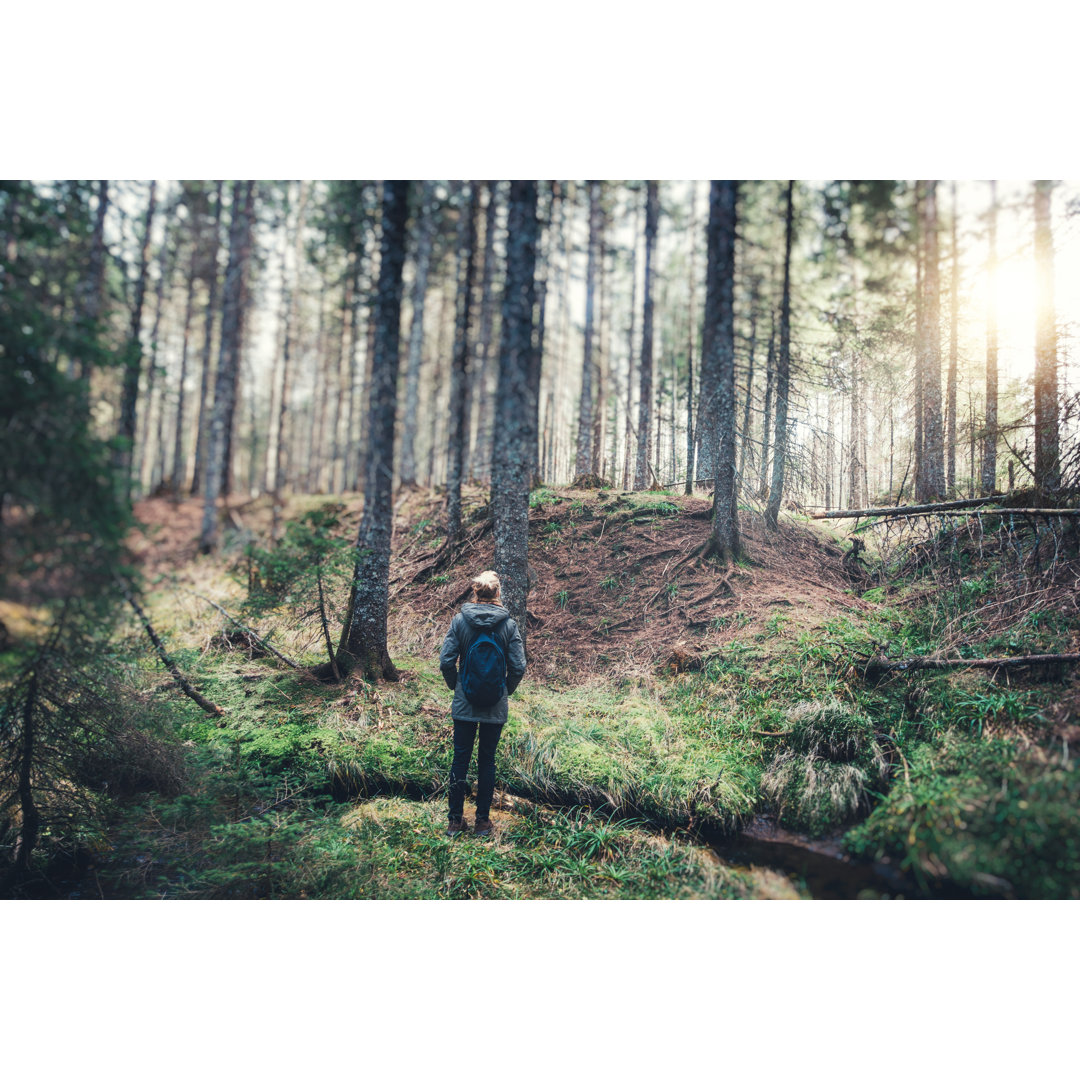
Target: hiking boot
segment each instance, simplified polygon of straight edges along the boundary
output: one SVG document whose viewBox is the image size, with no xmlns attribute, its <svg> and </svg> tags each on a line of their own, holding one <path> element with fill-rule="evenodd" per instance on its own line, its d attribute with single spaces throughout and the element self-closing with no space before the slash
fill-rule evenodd
<svg viewBox="0 0 1080 1080">
<path fill-rule="evenodd" d="M 468 831 L 468 826 L 463 817 L 450 817 L 448 827 L 445 835 L 450 838 Z"/>
<path fill-rule="evenodd" d="M 488 817 L 481 818 L 477 817 L 474 828 L 474 835 L 481 837 L 486 837 L 491 835 L 492 831 L 492 823 Z"/>
</svg>

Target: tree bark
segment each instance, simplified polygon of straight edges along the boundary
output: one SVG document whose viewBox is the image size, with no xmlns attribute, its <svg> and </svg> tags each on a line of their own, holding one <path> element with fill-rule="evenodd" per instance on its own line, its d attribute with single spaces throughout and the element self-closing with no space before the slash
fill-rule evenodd
<svg viewBox="0 0 1080 1080">
<path fill-rule="evenodd" d="M 223 181 L 219 180 L 216 185 L 215 217 L 211 237 L 210 248 L 206 256 L 208 294 L 205 313 L 199 401 L 193 471 L 190 494 L 195 495 L 202 491 L 205 466 L 206 437 L 208 424 L 206 414 L 211 375 L 212 345 L 217 306 L 218 270 L 223 194 Z"/>
<path fill-rule="evenodd" d="M 751 430 L 752 420 L 751 413 L 756 345 L 757 315 L 757 283 L 756 278 L 751 287 L 750 302 L 750 330 L 748 352 L 748 365 L 746 391 L 744 403 L 742 433 L 738 474 L 738 486 L 740 491 L 746 483 L 747 455 L 749 445 L 751 441 Z"/>
<path fill-rule="evenodd" d="M 648 467 L 651 448 L 651 419 L 653 364 L 653 332 L 654 310 L 652 274 L 659 215 L 658 181 L 647 181 L 645 236 L 645 266 L 644 271 L 642 341 L 640 365 L 637 455 L 634 486 L 637 491 L 648 487 Z"/>
<path fill-rule="evenodd" d="M 300 181 L 293 237 L 294 265 L 291 281 L 284 279 L 282 302 L 284 321 L 282 337 L 282 362 L 281 385 L 278 414 L 276 418 L 277 432 L 275 455 L 273 490 L 272 539 L 280 539 L 284 489 L 288 479 L 289 463 L 288 442 L 286 438 L 286 424 L 291 404 L 293 370 L 292 357 L 298 312 L 304 254 L 303 245 L 303 233 L 306 207 L 310 189 L 308 181 Z"/>
<path fill-rule="evenodd" d="M 947 384 L 947 411 L 948 415 L 946 439 L 946 489 L 949 494 L 956 494 L 956 469 L 958 346 L 959 277 L 957 190 L 956 182 L 951 183 L 952 206 L 951 225 L 950 331 L 950 345 Z"/>
<path fill-rule="evenodd" d="M 588 247 L 586 279 L 586 298 L 584 332 L 584 351 L 579 409 L 575 478 L 587 476 L 591 472 L 592 450 L 592 402 L 594 303 L 597 255 L 600 230 L 600 181 L 588 180 L 589 222 Z"/>
<path fill-rule="evenodd" d="M 415 274 L 411 295 L 412 315 L 409 339 L 401 449 L 400 484 L 416 486 L 417 468 L 415 447 L 419 414 L 419 379 L 423 348 L 423 323 L 431 255 L 435 230 L 435 181 L 424 181 L 415 260 Z"/>
<path fill-rule="evenodd" d="M 922 375 L 922 453 L 918 475 L 919 487 L 917 498 L 926 501 L 943 498 L 945 490 L 941 395 L 940 312 L 938 230 L 936 190 L 937 180 L 924 181 L 921 211 L 922 233 L 925 247 L 924 288 L 924 313 Z"/>
<path fill-rule="evenodd" d="M 1034 204 L 1035 230 L 1034 247 L 1037 281 L 1037 310 L 1034 387 L 1035 457 L 1035 485 L 1042 491 L 1051 491 L 1060 486 L 1060 461 L 1057 381 L 1057 357 L 1054 295 L 1053 246 L 1051 216 L 1052 181 L 1035 181 Z"/>
<path fill-rule="evenodd" d="M 987 305 L 985 417 L 982 445 L 982 460 L 980 490 L 987 495 L 996 491 L 998 420 L 998 339 L 997 314 L 997 220 L 996 181 L 990 181 L 991 203 L 989 214 L 989 251 L 987 269 L 988 300 Z"/>
<path fill-rule="evenodd" d="M 630 313 L 627 342 L 627 361 L 624 450 L 622 485 L 623 490 L 629 489 L 630 479 L 632 416 L 632 400 L 634 361 L 634 343 L 636 308 L 637 248 L 640 219 L 640 197 L 635 202 L 634 222 L 632 232 L 630 271 L 631 282 Z"/>
<path fill-rule="evenodd" d="M 759 488 L 759 498 L 765 499 L 769 494 L 770 474 L 769 469 L 771 428 L 776 368 L 776 315 L 774 302 L 770 299 L 770 333 L 766 358 L 766 387 L 764 400 Z M 834 395 L 830 394 L 830 410 Z M 830 442 L 830 463 L 832 450 Z"/>
<path fill-rule="evenodd" d="M 125 353 L 119 428 L 120 445 L 116 458 L 116 464 L 126 498 L 130 503 L 133 478 L 132 473 L 136 427 L 136 413 L 142 356 L 141 335 L 142 316 L 146 287 L 151 232 L 156 202 L 156 182 L 151 180 L 140 254 L 140 265 L 132 310 L 127 346 Z"/>
<path fill-rule="evenodd" d="M 474 280 L 476 238 L 479 200 L 477 185 L 474 180 L 462 194 L 457 248 L 457 307 L 450 391 L 449 457 L 447 483 L 447 544 L 455 547 L 460 541 L 462 529 L 461 492 L 465 445 L 468 435 L 468 417 L 466 407 L 471 302 Z"/>
<path fill-rule="evenodd" d="M 789 179 L 787 189 L 785 224 L 785 248 L 780 327 L 780 345 L 776 375 L 776 409 L 771 488 L 765 516 L 767 527 L 775 531 L 778 527 L 778 521 L 784 482 L 787 451 L 787 422 L 790 387 L 790 331 L 791 255 L 793 242 L 794 222 L 793 209 L 794 181 Z"/>
<path fill-rule="evenodd" d="M 705 303 L 706 321 L 713 324 L 714 330 L 709 336 L 709 360 L 703 353 L 702 370 L 716 371 L 717 383 L 712 386 L 702 383 L 702 394 L 711 394 L 716 400 L 717 447 L 712 528 L 706 551 L 708 555 L 725 561 L 736 558 L 740 553 L 736 480 L 736 429 L 734 343 L 734 285 L 736 225 L 738 181 L 712 181 L 710 193 L 710 210 L 707 233 L 708 284 Z"/>
<path fill-rule="evenodd" d="M 378 288 L 368 430 L 367 469 L 364 490 L 364 507 L 356 544 L 356 560 L 350 598 L 338 650 L 338 663 L 346 668 L 358 663 L 366 679 L 396 681 L 399 675 L 387 651 L 388 584 L 393 507 L 392 500 L 394 425 L 396 412 L 400 335 L 400 316 L 409 188 L 409 181 L 386 181 L 383 186 L 381 255 Z"/>
<path fill-rule="evenodd" d="M 528 370 L 533 348 L 533 315 L 535 300 L 535 270 L 537 235 L 537 185 L 535 181 L 511 181 L 510 189 L 505 289 L 503 294 L 498 379 L 495 447 L 492 454 L 492 497 L 496 571 L 501 580 L 503 603 L 516 620 L 524 642 L 526 635 L 526 616 L 528 581 L 528 511 L 530 452 L 527 434 Z"/>
<path fill-rule="evenodd" d="M 175 433 L 172 468 L 171 485 L 174 494 L 179 495 L 183 485 L 186 463 L 184 455 L 184 430 L 189 347 L 190 343 L 191 318 L 194 302 L 195 283 L 197 278 L 197 262 L 201 241 L 201 222 L 197 222 L 194 236 L 188 273 L 183 326 L 181 358 L 175 419 Z"/>
<path fill-rule="evenodd" d="M 476 370 L 473 386 L 473 399 L 476 418 L 473 428 L 474 440 L 471 455 L 473 479 L 487 482 L 491 477 L 490 469 L 492 458 L 491 429 L 495 403 L 491 392 L 492 342 L 495 307 L 496 302 L 494 293 L 495 259 L 494 243 L 497 226 L 498 204 L 498 181 L 488 180 L 487 185 L 487 202 L 485 216 L 485 233 L 481 296 L 481 315 L 478 341 Z"/>
<path fill-rule="evenodd" d="M 684 490 L 685 495 L 693 495 L 694 465 L 694 447 L 695 437 L 693 418 L 694 363 L 693 358 L 696 333 L 695 310 L 696 277 L 697 225 L 696 219 L 697 205 L 697 181 L 691 181 L 691 201 L 689 222 L 690 242 L 690 251 L 688 281 L 689 291 L 688 314 L 687 350 L 686 413 L 686 476 Z"/>
<path fill-rule="evenodd" d="M 532 450 L 532 462 L 530 470 L 530 491 L 540 477 L 539 455 L 539 413 L 546 321 L 547 282 L 550 270 L 550 251 L 553 238 L 551 232 L 551 215 L 555 197 L 554 186 L 558 183 L 553 181 L 549 185 L 550 190 L 546 225 L 542 220 L 538 225 L 536 292 L 537 322 L 534 347 L 528 372 L 528 391 L 529 439 Z"/>
<path fill-rule="evenodd" d="M 237 383 L 241 346 L 241 327 L 245 294 L 244 282 L 251 245 L 251 221 L 254 209 L 255 181 L 234 182 L 230 229 L 230 251 L 224 291 L 220 350 L 213 407 L 209 430 L 203 518 L 199 549 L 206 554 L 216 547 L 218 536 L 217 500 L 223 489 L 226 471 L 229 466 L 227 447 L 235 410 Z"/>
</svg>

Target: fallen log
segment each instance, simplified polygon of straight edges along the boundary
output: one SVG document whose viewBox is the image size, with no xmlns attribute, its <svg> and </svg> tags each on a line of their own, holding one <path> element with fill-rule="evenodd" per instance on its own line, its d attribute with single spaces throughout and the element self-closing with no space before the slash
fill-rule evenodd
<svg viewBox="0 0 1080 1080">
<path fill-rule="evenodd" d="M 927 657 L 910 657 L 905 659 L 891 660 L 879 657 L 869 661 L 864 668 L 864 674 L 869 676 L 891 672 L 903 672 L 932 669 L 945 669 L 958 667 L 987 668 L 1014 667 L 1055 663 L 1071 663 L 1080 662 L 1080 653 L 1059 653 L 1057 654 L 1036 654 L 1008 657 L 957 659 L 943 659 Z"/>
<path fill-rule="evenodd" d="M 811 519 L 833 519 L 869 516 L 903 516 L 911 514 L 944 512 L 949 510 L 1000 503 L 1001 496 L 958 500 L 940 503 L 886 507 L 877 507 L 819 512 L 809 515 Z"/>
<path fill-rule="evenodd" d="M 170 673 L 181 691 L 207 713 L 216 716 L 224 715 L 224 710 L 201 694 L 187 679 L 168 653 L 145 613 L 129 589 L 122 585 L 126 599 L 141 621 L 163 664 Z"/>
</svg>

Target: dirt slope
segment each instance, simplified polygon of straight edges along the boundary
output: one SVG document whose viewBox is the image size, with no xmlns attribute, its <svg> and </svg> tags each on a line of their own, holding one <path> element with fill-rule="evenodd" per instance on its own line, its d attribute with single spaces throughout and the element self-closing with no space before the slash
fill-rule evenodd
<svg viewBox="0 0 1080 1080">
<path fill-rule="evenodd" d="M 529 653 L 533 674 L 575 683 L 597 676 L 642 676 L 664 665 L 679 667 L 735 638 L 751 641 L 762 635 L 784 636 L 809 629 L 842 612 L 866 606 L 852 594 L 835 545 L 820 528 L 784 523 L 778 535 L 766 532 L 757 514 L 740 515 L 746 560 L 726 570 L 693 555 L 709 533 L 708 500 L 655 493 L 582 492 L 561 490 L 537 493 L 530 519 Z M 397 498 L 391 578 L 391 651 L 435 655 L 451 617 L 468 593 L 470 577 L 493 565 L 491 522 L 483 494 L 475 489 L 466 496 L 467 532 L 462 550 L 452 559 L 441 545 L 442 498 L 426 492 L 403 492 Z M 131 547 L 150 579 L 165 575 L 181 579 L 197 574 L 205 583 L 210 566 L 196 554 L 201 505 L 198 500 L 151 499 L 136 507 L 145 531 L 132 537 Z M 266 542 L 272 509 L 267 498 L 246 501 L 236 498 L 225 513 L 226 552 L 215 562 L 234 560 L 247 537 Z M 324 495 L 294 498 L 287 514 L 295 517 L 321 503 L 339 501 L 342 534 L 355 535 L 363 498 L 348 494 L 336 500 Z"/>
</svg>

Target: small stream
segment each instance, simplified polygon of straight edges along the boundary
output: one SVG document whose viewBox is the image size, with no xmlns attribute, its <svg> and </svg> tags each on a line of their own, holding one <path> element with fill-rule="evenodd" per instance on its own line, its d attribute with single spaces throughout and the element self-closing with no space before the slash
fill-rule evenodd
<svg viewBox="0 0 1080 1080">
<path fill-rule="evenodd" d="M 854 899 L 867 890 L 880 897 L 917 897 L 921 895 L 915 884 L 888 862 L 858 862 L 844 853 L 838 840 L 815 840 L 789 832 L 766 817 L 758 816 L 739 834 L 730 835 L 709 831 L 700 831 L 701 838 L 725 863 L 750 865 L 779 871 L 802 882 L 813 898 L 833 900 Z"/>
</svg>

